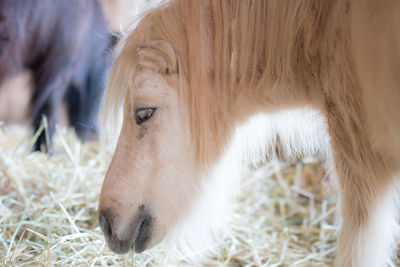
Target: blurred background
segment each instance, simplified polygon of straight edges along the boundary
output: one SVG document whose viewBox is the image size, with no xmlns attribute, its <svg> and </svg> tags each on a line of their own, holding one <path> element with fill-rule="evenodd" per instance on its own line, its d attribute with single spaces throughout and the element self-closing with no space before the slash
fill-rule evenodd
<svg viewBox="0 0 400 267">
<path fill-rule="evenodd" d="M 29 103 L 32 96 L 31 83 L 31 74 L 29 71 L 25 71 L 14 76 L 7 78 L 0 86 L 0 120 L 8 124 L 16 124 L 29 125 L 31 124 L 32 116 Z M 111 34 L 118 34 L 124 31 L 131 18 L 148 8 L 157 1 L 153 0 L 99 0 L 106 20 L 108 31 Z M 62 125 L 68 125 L 68 119 L 65 104 L 63 104 L 58 122 Z"/>
</svg>

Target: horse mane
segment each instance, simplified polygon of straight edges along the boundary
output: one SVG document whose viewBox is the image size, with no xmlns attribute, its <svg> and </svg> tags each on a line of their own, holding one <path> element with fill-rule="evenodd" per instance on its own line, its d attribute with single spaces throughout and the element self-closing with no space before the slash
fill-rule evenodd
<svg viewBox="0 0 400 267">
<path fill-rule="evenodd" d="M 319 80 L 318 74 L 322 63 L 323 49 L 330 45 L 326 38 L 329 34 L 329 20 L 334 14 L 330 1 L 310 0 L 294 1 L 254 0 L 250 1 L 236 0 L 173 0 L 163 4 L 143 15 L 140 21 L 127 38 L 122 51 L 111 73 L 105 107 L 105 111 L 108 117 L 115 117 L 111 111 L 119 108 L 123 102 L 128 88 L 132 88 L 138 47 L 152 40 L 163 40 L 171 46 L 175 53 L 178 66 L 179 86 L 178 90 L 183 103 L 187 103 L 189 112 L 191 133 L 196 145 L 199 161 L 207 164 L 213 160 L 213 155 L 220 153 L 222 140 L 227 139 L 226 130 L 234 126 L 233 118 L 240 120 L 246 119 L 246 106 L 239 108 L 243 103 L 243 99 L 255 106 L 268 99 L 268 92 L 279 87 L 307 87 Z M 241 114 L 232 114 L 239 109 Z"/>
</svg>

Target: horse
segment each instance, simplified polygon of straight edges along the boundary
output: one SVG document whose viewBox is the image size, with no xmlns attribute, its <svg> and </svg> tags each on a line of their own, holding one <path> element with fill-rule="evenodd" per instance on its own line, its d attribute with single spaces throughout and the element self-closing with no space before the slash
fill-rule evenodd
<svg viewBox="0 0 400 267">
<path fill-rule="evenodd" d="M 47 117 L 48 127 L 48 134 L 42 131 L 34 146 L 34 150 L 44 150 L 51 154 L 51 138 L 55 130 L 60 103 L 65 98 L 67 105 L 70 122 L 79 136 L 85 140 L 95 135 L 97 131 L 97 119 L 101 100 L 110 66 L 111 66 L 110 39 L 101 7 L 97 0 L 81 1 L 77 0 L 71 1 L 53 0 L 39 1 L 6 0 L 0 2 L 0 83 L 26 69 L 32 72 L 32 96 L 30 108 L 33 119 L 32 123 L 35 131 L 39 130 L 43 117 Z"/>
<path fill-rule="evenodd" d="M 334 1 L 307 0 L 299 1 L 248 0 L 172 0 L 144 14 L 125 40 L 111 72 L 104 105 L 105 123 L 118 129 L 117 117 L 122 116 L 120 132 L 114 155 L 102 185 L 99 202 L 99 223 L 110 249 L 117 253 L 125 253 L 132 249 L 141 252 L 167 240 L 176 240 L 179 247 L 190 253 L 206 244 L 226 214 L 227 204 L 236 193 L 241 169 L 266 157 L 267 137 L 274 137 L 288 153 L 320 154 L 329 164 L 332 178 L 337 182 L 340 225 L 335 266 L 386 266 L 393 263 L 399 234 L 398 215 L 398 173 L 400 166 L 400 107 L 400 67 L 400 35 L 399 20 L 400 2 L 394 0 Z M 291 130 L 289 117 L 296 108 L 304 111 L 298 116 L 310 121 L 304 126 L 317 125 L 310 130 Z"/>
</svg>

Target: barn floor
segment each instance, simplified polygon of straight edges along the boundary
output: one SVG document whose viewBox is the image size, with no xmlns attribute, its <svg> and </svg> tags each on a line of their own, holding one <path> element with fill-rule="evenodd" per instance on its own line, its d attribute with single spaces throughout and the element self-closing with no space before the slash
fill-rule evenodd
<svg viewBox="0 0 400 267">
<path fill-rule="evenodd" d="M 190 263 L 173 261 L 158 247 L 142 254 L 131 254 L 120 256 L 112 253 L 105 245 L 103 236 L 97 222 L 97 204 L 101 185 L 110 157 L 110 153 L 99 149 L 98 142 L 82 144 L 71 131 L 64 128 L 58 128 L 55 140 L 55 152 L 52 158 L 40 153 L 29 153 L 32 137 L 26 128 L 0 126 L 0 261 L 2 265 L 19 265 L 96 266 L 100 265 L 125 266 L 186 266 Z M 331 266 L 335 252 L 334 243 L 335 227 L 333 223 L 333 216 L 335 209 L 334 201 L 321 185 L 321 178 L 325 175 L 318 162 L 308 159 L 293 165 L 275 162 L 252 171 L 243 179 L 242 192 L 235 204 L 234 211 L 230 220 L 230 231 L 223 236 L 215 249 L 217 257 L 201 262 L 203 266 Z"/>
</svg>

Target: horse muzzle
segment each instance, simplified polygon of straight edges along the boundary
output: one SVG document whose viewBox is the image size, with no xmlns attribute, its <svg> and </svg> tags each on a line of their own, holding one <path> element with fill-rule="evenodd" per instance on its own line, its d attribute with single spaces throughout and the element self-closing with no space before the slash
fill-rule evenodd
<svg viewBox="0 0 400 267">
<path fill-rule="evenodd" d="M 149 212 L 146 212 L 143 205 L 141 205 L 138 212 L 127 226 L 122 231 L 118 227 L 117 219 L 118 219 L 110 209 L 104 209 L 99 212 L 99 224 L 104 234 L 109 248 L 116 253 L 123 254 L 128 252 L 134 248 L 135 252 L 138 253 L 143 252 L 147 247 L 151 239 L 153 231 L 153 227 L 155 219 L 151 216 Z"/>
</svg>

